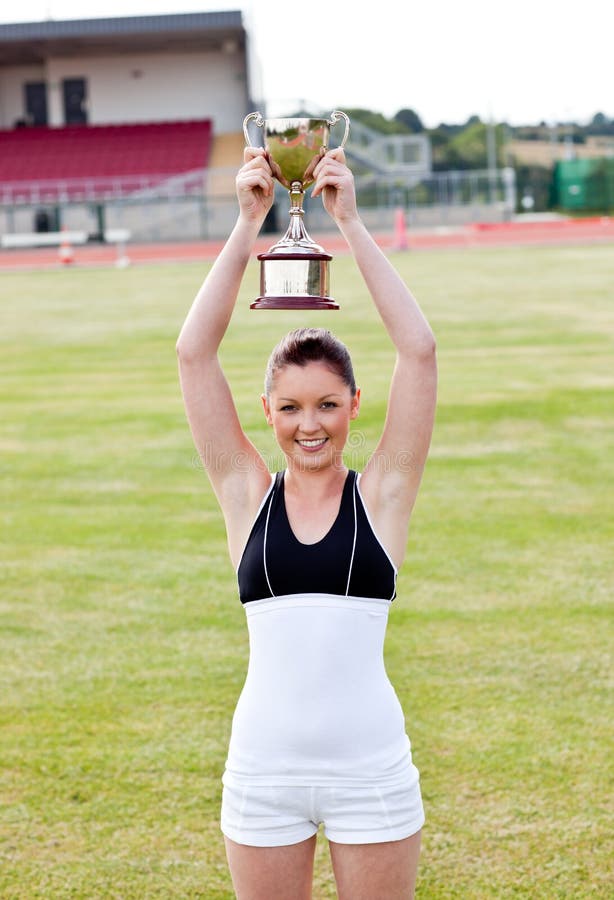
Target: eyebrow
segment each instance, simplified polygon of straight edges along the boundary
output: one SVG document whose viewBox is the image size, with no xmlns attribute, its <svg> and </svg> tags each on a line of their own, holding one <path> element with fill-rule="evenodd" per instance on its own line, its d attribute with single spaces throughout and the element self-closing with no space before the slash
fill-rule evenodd
<svg viewBox="0 0 614 900">
<path fill-rule="evenodd" d="M 343 395 L 336 393 L 330 393 L 319 398 L 319 402 L 334 397 L 338 398 L 342 398 Z M 280 397 L 277 402 L 296 402 L 296 398 L 286 397 Z"/>
</svg>

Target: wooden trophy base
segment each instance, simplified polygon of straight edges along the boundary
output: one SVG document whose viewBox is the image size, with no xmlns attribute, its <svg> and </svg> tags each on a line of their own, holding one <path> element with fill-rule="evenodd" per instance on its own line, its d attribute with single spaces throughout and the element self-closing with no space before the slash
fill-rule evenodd
<svg viewBox="0 0 614 900">
<path fill-rule="evenodd" d="M 302 310 L 306 309 L 315 310 L 335 310 L 339 309 L 339 305 L 335 303 L 333 299 L 329 297 L 299 296 L 290 296 L 286 295 L 277 297 L 267 296 L 260 297 L 250 304 L 250 309 L 265 309 L 278 310 L 282 309 L 293 310 Z"/>
</svg>

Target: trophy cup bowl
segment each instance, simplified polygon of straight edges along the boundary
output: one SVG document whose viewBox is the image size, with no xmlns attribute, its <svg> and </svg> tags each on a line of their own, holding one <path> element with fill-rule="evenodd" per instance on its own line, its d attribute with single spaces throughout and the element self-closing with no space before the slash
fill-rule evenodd
<svg viewBox="0 0 614 900">
<path fill-rule="evenodd" d="M 260 297 L 249 306 L 253 309 L 339 309 L 329 294 L 329 266 L 332 256 L 310 238 L 305 228 L 303 204 L 305 190 L 314 182 L 313 171 L 328 149 L 331 128 L 341 119 L 345 119 L 345 131 L 340 147 L 344 147 L 349 133 L 349 117 L 341 111 L 334 111 L 329 119 L 303 118 L 278 118 L 265 120 L 259 112 L 250 113 L 244 120 L 243 129 L 247 145 L 252 146 L 247 125 L 252 119 L 258 127 L 263 128 L 264 146 L 273 175 L 290 193 L 290 222 L 285 235 L 266 252 L 258 255 L 260 262 Z"/>
</svg>

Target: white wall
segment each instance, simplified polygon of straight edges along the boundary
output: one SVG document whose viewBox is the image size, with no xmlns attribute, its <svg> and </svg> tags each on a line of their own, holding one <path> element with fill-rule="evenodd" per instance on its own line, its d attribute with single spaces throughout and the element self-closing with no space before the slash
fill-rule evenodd
<svg viewBox="0 0 614 900">
<path fill-rule="evenodd" d="M 64 78 L 82 77 L 87 80 L 89 124 L 212 118 L 217 133 L 240 130 L 247 103 L 244 68 L 242 55 L 219 53 L 147 54 L 49 60 L 47 75 L 51 96 L 57 100 L 50 104 L 53 114 L 50 124 L 63 125 L 62 92 L 61 82 Z"/>
<path fill-rule="evenodd" d="M 84 77 L 87 82 L 88 119 L 90 124 L 99 124 L 211 118 L 217 134 L 240 131 L 248 102 L 244 54 L 240 51 L 227 53 L 220 51 L 206 53 L 126 54 L 104 57 L 56 58 L 48 61 L 46 67 L 0 69 L 0 127 L 11 128 L 16 119 L 24 116 L 23 83 L 30 80 L 47 80 L 49 125 L 64 125 L 62 79 Z"/>
<path fill-rule="evenodd" d="M 46 77 L 45 72 L 45 66 L 26 66 L 12 67 L 0 69 L 0 128 L 10 128 L 14 126 L 16 120 L 25 118 L 25 92 L 24 85 L 28 82 L 44 81 Z"/>
</svg>

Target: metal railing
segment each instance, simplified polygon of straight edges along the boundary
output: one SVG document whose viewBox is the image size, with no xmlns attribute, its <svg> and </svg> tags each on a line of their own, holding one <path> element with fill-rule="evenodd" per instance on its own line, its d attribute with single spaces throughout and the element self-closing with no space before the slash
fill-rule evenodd
<svg viewBox="0 0 614 900">
<path fill-rule="evenodd" d="M 9 206 L 105 201 L 144 197 L 171 198 L 202 194 L 204 177 L 204 170 L 198 169 L 172 176 L 167 173 L 141 175 L 101 176 L 0 182 L 0 205 Z"/>
<path fill-rule="evenodd" d="M 153 183 L 156 177 L 149 176 L 139 179 L 73 179 L 48 185 L 44 182 L 31 183 L 26 193 L 23 186 L 0 185 L 0 233 L 13 234 L 38 230 L 37 217 L 49 219 L 45 230 L 56 230 L 62 227 L 82 229 L 97 235 L 107 227 L 129 228 L 135 240 L 222 238 L 229 233 L 236 215 L 236 197 L 234 193 L 234 167 L 196 171 Z M 357 199 L 362 212 L 368 216 L 373 228 L 391 228 L 394 210 L 401 208 L 405 210 L 412 225 L 458 224 L 468 221 L 500 221 L 509 218 L 516 209 L 515 172 L 511 169 L 439 172 L 422 175 L 391 176 L 369 171 L 356 175 Z M 308 227 L 315 232 L 333 227 L 320 202 L 312 202 L 308 191 L 306 202 Z M 281 230 L 287 220 L 288 200 L 286 191 L 279 185 L 276 192 L 276 215 Z M 106 195 L 99 192 L 102 187 L 109 191 Z"/>
</svg>

